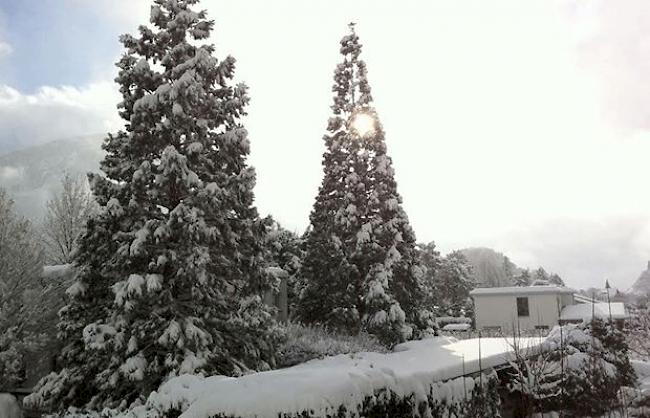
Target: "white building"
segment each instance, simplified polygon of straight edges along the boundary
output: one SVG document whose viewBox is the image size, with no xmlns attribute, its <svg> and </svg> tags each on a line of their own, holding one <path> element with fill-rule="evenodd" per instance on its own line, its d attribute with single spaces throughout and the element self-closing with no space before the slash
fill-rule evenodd
<svg viewBox="0 0 650 418">
<path fill-rule="evenodd" d="M 610 319 L 614 321 L 623 321 L 629 318 L 629 315 L 622 302 L 617 302 L 605 303 L 601 302 L 591 303 L 579 303 L 567 306 L 562 310 L 560 318 L 560 323 L 577 323 L 585 321 L 589 321 L 594 317 L 599 318 L 606 321 Z"/>
<path fill-rule="evenodd" d="M 550 285 L 543 286 L 513 287 L 479 288 L 472 290 L 470 294 L 474 301 L 474 312 L 475 326 L 477 330 L 486 330 L 501 331 L 510 335 L 514 331 L 547 330 L 560 323 L 590 321 L 593 316 L 605 320 L 621 321 L 630 317 L 622 302 L 603 303 L 576 294 L 574 289 Z"/>
<path fill-rule="evenodd" d="M 520 331 L 540 329 L 545 330 L 551 328 L 559 323 L 562 310 L 567 306 L 575 304 L 574 297 L 575 290 L 566 287 L 552 286 L 530 286 L 528 287 L 512 287 L 478 288 L 471 291 L 470 295 L 474 301 L 474 310 L 475 326 L 477 330 L 491 330 L 509 333 Z"/>
</svg>

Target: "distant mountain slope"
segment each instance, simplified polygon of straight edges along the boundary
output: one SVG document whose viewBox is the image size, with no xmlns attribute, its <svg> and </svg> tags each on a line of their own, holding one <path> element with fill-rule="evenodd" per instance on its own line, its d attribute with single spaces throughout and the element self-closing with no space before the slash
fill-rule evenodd
<svg viewBox="0 0 650 418">
<path fill-rule="evenodd" d="M 33 220 L 40 220 L 44 213 L 45 204 L 60 186 L 60 180 L 64 171 L 73 175 L 99 171 L 99 163 L 103 156 L 104 152 L 101 148 L 103 135 L 93 135 L 85 137 L 58 140 L 16 151 L 0 156 L 0 187 L 6 189 L 15 202 L 15 207 L 18 213 Z"/>
<path fill-rule="evenodd" d="M 506 266 L 506 255 L 489 248 L 478 247 L 474 248 L 468 248 L 460 250 L 472 266 L 475 278 L 479 287 L 491 287 L 508 286 L 512 285 L 511 275 L 508 274 Z M 510 264 L 512 270 L 512 274 L 516 274 L 519 270 L 514 264 Z"/>
<path fill-rule="evenodd" d="M 648 265 L 646 270 L 642 272 L 638 279 L 636 280 L 631 289 L 631 293 L 637 296 L 646 296 L 650 295 L 650 262 L 649 260 Z"/>
</svg>

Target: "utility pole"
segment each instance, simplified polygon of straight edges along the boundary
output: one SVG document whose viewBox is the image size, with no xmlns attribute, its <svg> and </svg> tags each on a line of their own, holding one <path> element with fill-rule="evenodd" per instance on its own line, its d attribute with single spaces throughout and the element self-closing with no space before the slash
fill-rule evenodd
<svg viewBox="0 0 650 418">
<path fill-rule="evenodd" d="M 612 324 L 612 314 L 611 310 L 610 293 L 610 286 L 608 280 L 606 280 L 606 285 L 605 287 L 607 295 L 607 299 L 609 311 L 609 315 L 610 325 Z"/>
</svg>

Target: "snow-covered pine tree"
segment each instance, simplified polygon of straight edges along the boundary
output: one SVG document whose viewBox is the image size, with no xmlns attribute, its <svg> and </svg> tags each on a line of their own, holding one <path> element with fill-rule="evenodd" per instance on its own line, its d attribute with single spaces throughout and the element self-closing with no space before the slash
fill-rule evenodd
<svg viewBox="0 0 650 418">
<path fill-rule="evenodd" d="M 341 40 L 341 53 L 345 59 L 337 67 L 335 73 L 333 116 L 328 125 L 329 134 L 325 138 L 327 149 L 324 156 L 324 178 L 310 219 L 313 228 L 307 239 L 303 271 L 307 284 L 302 296 L 303 320 L 342 326 L 350 331 L 365 329 L 389 344 L 411 338 L 415 328 L 432 331 L 431 317 L 423 306 L 424 295 L 422 282 L 424 269 L 420 265 L 415 247 L 415 237 L 401 204 L 401 198 L 397 191 L 391 159 L 387 155 L 383 129 L 374 108 L 365 63 L 360 59 L 361 45 L 352 25 L 351 32 Z"/>
<path fill-rule="evenodd" d="M 436 280 L 436 274 L 440 268 L 442 261 L 442 257 L 439 251 L 436 249 L 435 242 L 431 242 L 426 244 L 418 244 L 416 247 L 421 265 L 424 270 L 423 280 L 424 298 L 423 303 L 430 307 L 436 314 L 438 313 L 439 303 L 439 298 L 437 293 Z"/>
<path fill-rule="evenodd" d="M 565 286 L 565 284 L 563 280 L 558 274 L 554 273 L 549 276 L 549 283 L 553 285 L 560 286 Z"/>
<path fill-rule="evenodd" d="M 350 259 L 360 222 L 358 215 L 367 199 L 363 190 L 358 194 L 352 193 L 353 181 L 359 181 L 351 156 L 353 146 L 349 132 L 349 124 L 355 108 L 355 93 L 356 87 L 353 83 L 353 77 L 358 65 L 360 49 L 357 36 L 350 34 L 341 40 L 341 53 L 346 57 L 335 69 L 333 90 L 334 94 L 333 115 L 328 122 L 327 133 L 324 137 L 326 148 L 322 161 L 324 176 L 310 218 L 311 226 L 305 238 L 305 254 L 301 272 L 305 285 L 300 297 L 299 317 L 307 323 L 319 323 L 351 332 L 358 331 L 361 327 L 362 306 L 361 279 L 357 268 Z M 364 105 L 371 100 L 369 89 L 366 94 L 356 99 Z M 356 152 L 359 144 L 354 144 Z"/>
<path fill-rule="evenodd" d="M 286 291 L 289 316 L 295 313 L 298 296 L 302 287 L 302 282 L 299 277 L 299 273 L 303 254 L 301 237 L 283 227 L 269 216 L 269 224 L 266 236 L 266 242 L 265 247 L 267 251 L 267 264 L 272 270 L 279 269 L 280 275 L 286 277 Z M 275 286 L 282 283 L 275 282 Z"/>
<path fill-rule="evenodd" d="M 465 316 L 469 303 L 469 293 L 475 286 L 471 266 L 464 255 L 459 251 L 454 251 L 441 259 L 439 267 L 434 276 L 435 288 L 438 301 L 437 304 L 441 310 L 441 314 L 455 316 Z"/>
<path fill-rule="evenodd" d="M 547 282 L 548 282 L 549 278 L 548 274 L 543 267 L 540 266 L 533 274 L 533 279 L 532 277 L 533 282 L 538 281 L 538 283 Z"/>
<path fill-rule="evenodd" d="M 513 281 L 515 286 L 522 287 L 530 286 L 531 282 L 531 280 L 530 273 L 528 269 L 523 269 L 520 273 L 515 276 L 514 275 Z"/>
<path fill-rule="evenodd" d="M 126 129 L 108 137 L 104 145 L 107 155 L 101 165 L 106 177 L 91 176 L 92 189 L 102 210 L 90 223 L 76 260 L 81 272 L 71 292 L 74 298 L 64 312 L 61 324 L 67 343 L 62 372 L 44 381 L 34 401 L 59 394 L 51 405 L 58 408 L 72 404 L 91 406 L 122 406 L 153 391 L 167 376 L 199 372 L 235 375 L 250 369 L 266 369 L 274 360 L 274 344 L 277 334 L 271 314 L 260 300 L 268 285 L 267 277 L 262 271 L 265 226 L 253 205 L 254 170 L 245 163 L 249 148 L 247 133 L 240 121 L 249 100 L 245 85 L 232 85 L 235 61 L 231 56 L 219 62 L 213 55 L 214 46 L 202 43 L 214 28 L 204 12 L 191 9 L 199 0 L 155 0 L 150 12 L 153 27 L 141 26 L 139 36 L 123 35 L 121 40 L 127 50 L 119 62 L 118 82 L 124 100 L 118 105 Z"/>
<path fill-rule="evenodd" d="M 96 346 L 86 348 L 85 339 L 85 328 L 90 324 L 106 320 L 110 315 L 114 295 L 110 287 L 117 279 L 118 264 L 112 256 L 120 248 L 113 239 L 113 231 L 118 231 L 120 223 L 127 222 L 120 217 L 124 212 L 112 212 L 107 204 L 107 197 L 122 191 L 117 185 L 107 181 L 103 181 L 100 177 L 91 175 L 91 180 L 97 201 L 102 209 L 89 219 L 82 236 L 78 239 L 74 262 L 78 271 L 75 281 L 66 291 L 70 302 L 59 311 L 58 338 L 62 348 L 56 364 L 62 368 L 46 376 L 39 381 L 33 393 L 24 399 L 25 404 L 50 412 L 62 410 L 69 406 L 80 407 L 89 403 L 99 392 L 95 377 L 107 367 L 110 355 L 105 351 L 98 350 Z M 109 337 L 113 328 L 102 327 L 95 329 L 103 331 L 102 336 Z"/>
</svg>

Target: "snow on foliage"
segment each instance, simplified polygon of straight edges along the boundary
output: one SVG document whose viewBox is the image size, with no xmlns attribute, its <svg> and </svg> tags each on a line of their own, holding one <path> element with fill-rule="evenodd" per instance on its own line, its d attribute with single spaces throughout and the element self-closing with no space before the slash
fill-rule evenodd
<svg viewBox="0 0 650 418">
<path fill-rule="evenodd" d="M 107 155 L 100 165 L 105 176 L 91 175 L 91 188 L 101 210 L 89 220 L 74 261 L 79 270 L 69 303 L 61 312 L 61 371 L 42 380 L 29 400 L 48 410 L 60 410 L 67 407 L 114 408 L 145 397 L 166 379 L 187 372 L 237 375 L 255 370 L 265 370 L 274 364 L 275 347 L 280 335 L 270 310 L 258 296 L 271 288 L 270 278 L 265 272 L 265 226 L 253 204 L 254 171 L 246 162 L 251 147 L 241 120 L 249 100 L 245 84 L 232 84 L 236 61 L 231 57 L 220 60 L 212 56 L 215 47 L 199 41 L 207 37 L 214 25 L 203 11 L 192 10 L 197 1 L 153 0 L 150 26 L 140 26 L 138 35 L 123 35 L 120 39 L 126 50 L 117 64 L 120 73 L 116 79 L 123 97 L 117 108 L 125 123 L 123 130 L 106 137 L 103 147 Z"/>
<path fill-rule="evenodd" d="M 337 417 L 342 407 L 346 412 L 345 416 L 359 416 L 361 410 L 371 403 L 393 402 L 411 405 L 413 414 L 417 405 L 434 416 L 449 416 L 449 410 L 461 411 L 465 403 L 478 393 L 480 380 L 485 384 L 494 380 L 490 369 L 507 361 L 511 348 L 508 340 L 496 338 L 481 340 L 483 376 L 462 377 L 463 370 L 467 373 L 479 373 L 478 340 L 457 341 L 451 338 L 438 337 L 397 345 L 394 352 L 385 354 L 368 352 L 335 356 L 312 361 L 289 368 L 252 374 L 236 378 L 220 376 L 203 377 L 194 375 L 182 375 L 169 380 L 149 396 L 143 405 L 135 406 L 120 416 L 126 418 L 156 418 L 166 416 L 171 411 L 182 412 L 181 418 L 238 417 L 275 418 L 279 416 L 302 416 L 325 417 L 328 413 Z M 481 401 L 483 411 L 471 416 L 480 416 L 484 413 L 489 414 L 490 403 Z M 495 403 L 499 401 L 494 388 L 490 393 Z M 530 339 L 530 345 L 539 343 L 539 339 Z"/>
<path fill-rule="evenodd" d="M 355 332 L 361 329 L 374 334 L 388 345 L 432 333 L 434 327 L 424 301 L 414 235 L 398 194 L 391 160 L 387 153 L 383 129 L 374 107 L 365 64 L 360 58 L 361 50 L 359 39 L 351 24 L 351 32 L 340 40 L 340 52 L 345 58 L 335 69 L 333 90 L 334 94 L 333 116 L 329 120 L 323 164 L 324 176 L 310 218 L 312 228 L 307 235 L 305 247 L 306 252 L 301 273 L 306 280 L 299 305 L 300 319 L 308 323 L 320 323 L 350 332 Z M 356 118 L 362 118 L 370 128 L 357 132 L 355 124 Z"/>
<path fill-rule="evenodd" d="M 588 324 L 572 324 L 554 328 L 537 352 L 521 355 L 521 350 L 515 349 L 515 358 L 511 363 L 513 371 L 509 388 L 524 400 L 525 413 L 563 410 L 574 413 L 584 413 L 595 417 L 622 406 L 622 400 L 619 396 L 623 387 L 634 385 L 636 378 L 628 354 L 628 349 L 622 332 L 613 324 L 606 324 L 598 319 Z"/>
<path fill-rule="evenodd" d="M 83 296 L 87 288 L 87 284 L 77 281 L 76 281 L 66 289 L 65 293 L 69 296 L 74 298 L 75 297 Z"/>
<path fill-rule="evenodd" d="M 102 324 L 90 324 L 83 329 L 83 339 L 85 346 L 91 349 L 101 349 L 106 347 L 106 343 L 112 339 L 115 336 L 117 332 L 115 328 L 111 326 Z"/>
</svg>

